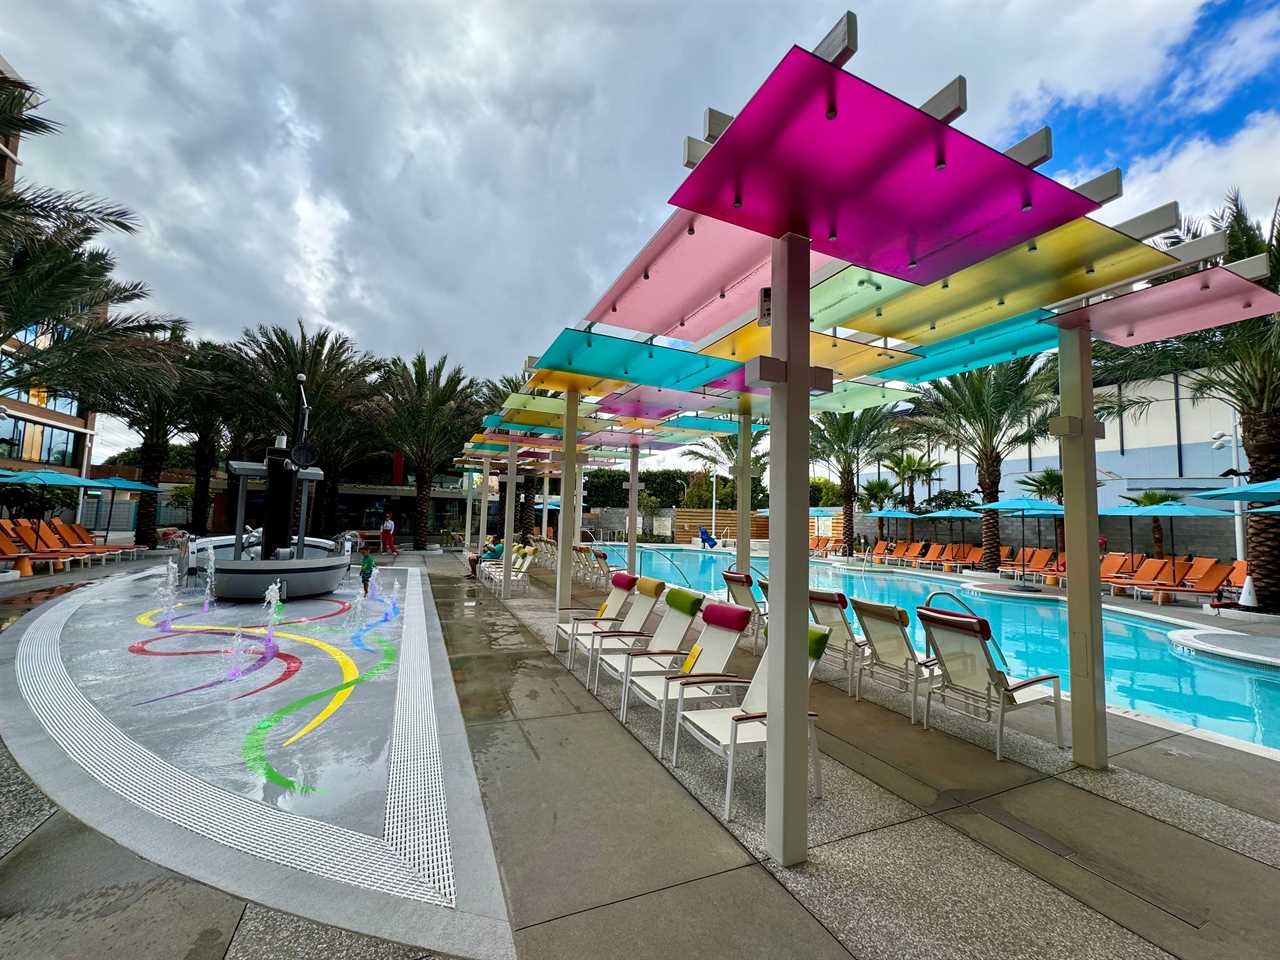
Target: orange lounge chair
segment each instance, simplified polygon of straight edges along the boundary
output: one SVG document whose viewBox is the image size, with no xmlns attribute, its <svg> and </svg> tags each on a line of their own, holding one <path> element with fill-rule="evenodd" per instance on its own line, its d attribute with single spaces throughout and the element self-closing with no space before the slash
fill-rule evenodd
<svg viewBox="0 0 1280 960">
<path fill-rule="evenodd" d="M 1232 570 L 1227 582 L 1228 586 L 1236 590 L 1242 590 L 1249 573 L 1249 566 L 1248 561 L 1242 560 L 1235 560 L 1232 565 Z"/>
<path fill-rule="evenodd" d="M 925 546 L 925 542 L 915 542 L 910 544 L 907 550 L 900 556 L 890 558 L 904 565 L 911 561 L 918 559 L 924 550 Z"/>
<path fill-rule="evenodd" d="M 947 564 L 960 563 L 967 552 L 967 546 L 953 543 L 945 546 L 940 555 L 931 559 L 927 557 L 920 562 L 919 566 L 936 567 L 941 567 Z"/>
<path fill-rule="evenodd" d="M 816 537 L 816 543 L 811 549 L 811 555 L 817 557 L 825 557 L 830 548 L 831 538 L 824 536 Z"/>
<path fill-rule="evenodd" d="M 0 528 L 13 542 L 21 545 L 30 554 L 54 555 L 65 561 L 79 561 L 85 566 L 90 565 L 92 557 L 87 553 L 77 550 L 73 551 L 64 549 L 52 550 L 43 547 L 39 542 L 36 530 L 28 524 L 22 524 L 9 520 L 0 520 Z"/>
<path fill-rule="evenodd" d="M 1135 577 L 1129 585 L 1142 588 L 1167 586 L 1165 587 L 1181 586 L 1189 577 L 1195 564 L 1191 561 L 1179 560 L 1172 560 L 1171 567 L 1165 567 L 1158 576 L 1149 580 L 1142 580 Z"/>
<path fill-rule="evenodd" d="M 817 548 L 819 538 L 816 536 L 809 537 L 808 550 L 811 556 Z"/>
<path fill-rule="evenodd" d="M 1018 553 L 1010 558 L 1006 560 L 1002 547 L 1001 561 L 999 566 L 1000 570 L 1015 569 L 1020 570 L 1025 562 L 1028 562 L 1034 554 L 1034 548 L 1024 547 L 1019 549 Z"/>
<path fill-rule="evenodd" d="M 51 522 L 52 526 L 70 547 L 97 545 L 94 536 L 87 528 L 80 524 L 69 524 L 55 517 Z M 146 551 L 147 547 L 134 543 L 104 543 L 105 546 L 131 554 L 136 558 L 139 553 Z"/>
<path fill-rule="evenodd" d="M 47 572 L 52 573 L 55 569 L 61 570 L 66 568 L 70 561 L 64 556 L 42 552 L 36 553 L 23 551 L 7 536 L 0 534 L 0 561 L 9 563 L 25 577 L 34 574 L 30 564 L 37 563 L 47 564 Z"/>
<path fill-rule="evenodd" d="M 1192 583 L 1173 587 L 1168 586 L 1152 587 L 1134 587 L 1135 596 L 1145 593 L 1150 593 L 1154 602 L 1156 594 L 1181 595 L 1189 595 L 1195 598 L 1215 599 L 1219 597 L 1232 572 L 1232 564 L 1214 563 L 1197 579 Z"/>
<path fill-rule="evenodd" d="M 1111 586 L 1111 594 L 1115 597 L 1117 589 L 1129 588 L 1137 584 L 1145 584 L 1160 580 L 1167 582 L 1171 561 L 1157 558 L 1149 558 L 1139 566 L 1134 576 L 1115 576 L 1107 579 L 1106 583 Z"/>
<path fill-rule="evenodd" d="M 938 562 L 943 555 L 944 545 L 935 543 L 930 546 L 925 554 L 913 562 L 913 566 L 919 567 L 932 565 Z"/>
<path fill-rule="evenodd" d="M 871 550 L 864 552 L 863 559 L 872 559 L 883 556 L 888 546 L 889 541 L 883 540 L 879 540 Z"/>
<path fill-rule="evenodd" d="M 905 541 L 901 541 L 897 543 L 892 552 L 888 552 L 881 555 L 881 559 L 887 564 L 895 560 L 901 559 L 911 545 Z"/>
<path fill-rule="evenodd" d="M 99 545 L 92 545 L 73 543 L 64 540 L 51 525 L 40 522 L 36 528 L 38 540 L 46 550 L 54 550 L 65 549 L 82 551 L 92 556 L 98 556 L 102 557 L 104 564 L 108 558 L 120 559 L 123 551 L 114 547 Z"/>
<path fill-rule="evenodd" d="M 1052 567 L 1055 555 L 1053 550 L 1046 548 L 1036 549 L 1025 565 L 1025 573 L 1032 576 L 1048 572 L 1053 573 Z M 1015 568 L 1015 573 L 1022 574 L 1022 568 Z"/>
</svg>

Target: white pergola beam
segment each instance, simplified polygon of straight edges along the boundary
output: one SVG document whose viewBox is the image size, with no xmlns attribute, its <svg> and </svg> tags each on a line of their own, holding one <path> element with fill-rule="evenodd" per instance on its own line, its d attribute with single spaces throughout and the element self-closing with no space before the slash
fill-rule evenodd
<svg viewBox="0 0 1280 960">
<path fill-rule="evenodd" d="M 1179 228 L 1181 222 L 1179 203 L 1173 201 L 1115 225 L 1113 228 L 1135 240 L 1142 241 L 1169 233 Z"/>
<path fill-rule="evenodd" d="M 964 114 L 967 109 L 967 79 L 961 74 L 952 80 L 921 105 L 920 110 L 948 125 Z"/>
<path fill-rule="evenodd" d="M 814 54 L 838 67 L 843 67 L 857 51 L 857 20 L 854 13 L 846 11 L 821 41 L 813 49 Z"/>
<path fill-rule="evenodd" d="M 1048 161 L 1053 155 L 1051 127 L 1046 126 L 1041 128 L 1006 150 L 1005 154 L 1019 163 L 1029 168 L 1034 168 Z"/>
<path fill-rule="evenodd" d="M 703 138 L 707 143 L 715 143 L 734 119 L 733 115 L 709 107 L 704 111 Z"/>
<path fill-rule="evenodd" d="M 1074 188 L 1076 192 L 1100 204 L 1105 204 L 1122 196 L 1123 192 L 1122 174 L 1119 168 L 1114 168 Z"/>
<path fill-rule="evenodd" d="M 1253 281 L 1258 281 L 1268 277 L 1270 270 L 1270 265 L 1267 253 L 1263 253 L 1224 265 L 1228 270 L 1245 279 Z"/>
</svg>

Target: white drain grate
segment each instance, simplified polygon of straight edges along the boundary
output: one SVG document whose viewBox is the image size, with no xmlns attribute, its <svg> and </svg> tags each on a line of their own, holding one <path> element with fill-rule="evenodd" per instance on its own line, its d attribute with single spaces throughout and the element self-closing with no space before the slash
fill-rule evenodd
<svg viewBox="0 0 1280 960">
<path fill-rule="evenodd" d="M 454 906 L 454 888 L 434 713 L 430 708 L 430 676 L 425 650 L 408 671 L 402 666 L 400 680 L 427 691 L 422 718 L 414 719 L 412 734 L 424 744 L 435 747 L 432 762 L 413 761 L 388 795 L 388 841 L 270 807 L 210 785 L 167 762 L 126 736 L 83 695 L 68 675 L 58 650 L 61 632 L 75 611 L 121 583 L 151 574 L 147 572 L 83 589 L 34 620 L 19 643 L 15 671 L 22 695 L 55 742 L 96 780 L 143 810 L 238 851 L 329 879 L 390 895 L 450 907 Z M 410 572 L 405 628 L 406 642 L 425 648 L 425 623 L 417 571 Z M 392 757 L 418 749 L 418 743 L 392 743 Z M 400 718 L 402 695 L 397 696 L 395 739 L 401 736 Z M 416 623 L 409 615 L 416 602 Z"/>
</svg>

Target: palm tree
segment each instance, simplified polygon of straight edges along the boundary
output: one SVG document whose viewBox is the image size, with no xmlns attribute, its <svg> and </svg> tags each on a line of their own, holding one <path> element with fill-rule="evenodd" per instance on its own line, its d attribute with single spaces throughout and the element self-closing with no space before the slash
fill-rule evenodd
<svg viewBox="0 0 1280 960">
<path fill-rule="evenodd" d="M 413 463 L 415 470 L 415 513 L 414 548 L 425 548 L 429 516 L 431 483 L 435 474 L 458 454 L 467 438 L 474 431 L 480 409 L 476 403 L 477 388 L 458 365 L 449 368 L 446 354 L 430 365 L 425 354 L 420 352 L 408 363 L 396 357 L 380 379 L 379 422 L 383 437 Z"/>
<path fill-rule="evenodd" d="M 896 501 L 897 493 L 897 486 L 891 481 L 887 479 L 875 479 L 864 482 L 859 495 L 859 505 L 864 512 L 868 512 L 882 509 Z M 885 535 L 884 526 L 884 518 L 877 518 L 877 539 L 884 539 Z"/>
<path fill-rule="evenodd" d="M 912 434 L 938 445 L 956 446 L 976 464 L 979 486 L 985 503 L 998 499 L 1004 459 L 1017 448 L 1047 435 L 1049 415 L 1056 404 L 1056 381 L 1050 370 L 1036 370 L 1036 357 L 1026 357 L 974 371 L 968 371 L 934 381 L 918 397 L 908 426 Z M 982 520 L 983 566 L 992 571 L 998 568 L 1000 540 L 999 519 L 995 511 L 986 511 Z"/>
<path fill-rule="evenodd" d="M 938 472 L 945 464 L 941 461 L 912 451 L 900 450 L 884 458 L 882 463 L 896 476 L 905 508 L 911 512 L 915 512 L 915 484 L 933 480 Z M 914 521 L 908 521 L 908 537 L 914 540 Z"/>
<path fill-rule="evenodd" d="M 239 405 L 239 388 L 232 351 L 226 345 L 209 341 L 200 341 L 192 350 L 189 361 L 192 372 L 180 395 L 184 431 L 191 439 L 194 480 L 192 494 L 192 532 L 200 536 L 208 533 L 208 518 L 211 502 L 210 484 L 211 476 L 228 441 L 228 425 L 231 410 Z"/>
<path fill-rule="evenodd" d="M 0 248 L 7 248 L 28 239 L 88 228 L 109 228 L 132 233 L 137 227 L 137 218 L 125 208 L 78 193 L 68 193 L 20 184 L 10 185 L 0 181 Z M 14 77 L 0 74 L 0 140 L 15 136 L 36 136 L 57 133 L 59 125 L 36 112 L 40 98 L 37 89 Z"/>
<path fill-rule="evenodd" d="M 1143 490 L 1138 496 L 1122 496 L 1121 498 L 1139 507 L 1152 506 L 1166 503 L 1182 501 L 1183 497 L 1170 491 L 1154 489 Z M 1152 536 L 1153 552 L 1157 559 L 1164 559 L 1164 547 L 1163 528 L 1159 517 L 1152 517 Z"/>
<path fill-rule="evenodd" d="M 1176 373 L 1181 374 L 1193 402 L 1214 398 L 1232 407 L 1239 419 L 1241 442 L 1248 461 L 1251 482 L 1280 479 L 1280 316 L 1269 315 L 1124 350 L 1098 343 L 1094 358 L 1097 383 L 1148 382 Z M 1268 229 L 1250 217 L 1237 189 L 1228 192 L 1224 207 L 1208 217 L 1209 227 L 1226 232 L 1228 263 L 1265 252 L 1269 257 L 1270 273 L 1262 283 L 1270 290 L 1280 290 L 1280 203 L 1275 207 Z M 1260 610 L 1280 613 L 1280 514 L 1248 514 L 1247 550 Z M 1184 236 L 1172 237 L 1172 241 L 1191 239 L 1198 227 L 1192 223 Z"/>
<path fill-rule="evenodd" d="M 864 464 L 877 458 L 884 452 L 891 432 L 891 404 L 848 413 L 821 412 L 811 423 L 811 458 L 816 462 L 824 463 L 836 471 L 840 488 L 845 556 L 851 556 L 854 548 L 854 512 L 859 480 Z"/>
<path fill-rule="evenodd" d="M 92 245 L 96 233 L 88 228 L 32 235 L 8 244 L 0 243 L 0 341 L 9 344 L 0 367 L 0 391 L 39 387 L 61 393 L 105 392 L 126 387 L 129 380 L 156 375 L 169 380 L 168 355 L 148 349 L 152 337 L 181 332 L 184 322 L 133 310 L 119 310 L 139 303 L 149 294 L 144 284 L 113 279 L 115 260 L 108 250 Z"/>
<path fill-rule="evenodd" d="M 1060 504 L 1064 503 L 1064 484 L 1062 472 L 1056 468 L 1045 468 L 1037 473 L 1025 475 L 1016 482 L 1034 496 L 1040 499 Z M 1054 517 L 1055 539 L 1055 551 L 1059 554 L 1063 553 L 1065 538 L 1065 523 L 1063 517 Z"/>
<path fill-rule="evenodd" d="M 739 451 L 738 433 L 709 436 L 683 451 L 685 456 L 701 464 L 705 471 L 736 478 Z M 750 443 L 751 472 L 753 476 L 760 476 L 768 464 L 768 452 L 756 449 L 769 433 L 766 429 L 752 432 Z"/>
<path fill-rule="evenodd" d="M 317 464 L 326 475 L 317 493 L 321 529 L 331 533 L 336 523 L 337 490 L 344 474 L 354 464 L 381 449 L 379 436 L 368 428 L 378 391 L 376 380 L 384 367 L 383 362 L 359 347 L 352 338 L 324 327 L 310 334 L 299 319 L 296 333 L 283 326 L 262 326 L 246 331 L 233 347 L 244 404 L 250 405 L 257 413 L 253 426 L 261 439 L 292 432 L 297 374 L 304 374 L 306 394 L 311 410 L 307 438 L 318 454 Z"/>
</svg>

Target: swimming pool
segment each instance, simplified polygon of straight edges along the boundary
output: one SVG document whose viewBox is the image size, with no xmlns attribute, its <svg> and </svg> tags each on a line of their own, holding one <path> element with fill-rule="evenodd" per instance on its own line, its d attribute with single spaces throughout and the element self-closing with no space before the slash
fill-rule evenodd
<svg viewBox="0 0 1280 960">
<path fill-rule="evenodd" d="M 1187 650 L 1169 642 L 1171 624 L 1126 613 L 1103 610 L 1106 704 L 1280 750 L 1280 669 L 1228 660 Z M 898 605 L 910 612 L 912 641 L 923 652 L 923 637 L 913 612 L 935 588 L 956 591 L 980 615 L 989 620 L 1013 677 L 1027 677 L 1047 673 L 1060 674 L 1064 690 L 1070 688 L 1065 605 L 1053 600 L 998 596 L 960 588 L 954 582 L 920 575 L 920 571 L 873 572 L 847 571 L 825 563 L 812 564 L 809 579 L 814 588 L 839 590 L 850 596 Z M 734 565 L 732 553 L 673 547 L 641 546 L 638 558 L 639 573 L 715 595 L 724 596 L 723 572 Z M 625 545 L 599 544 L 610 556 L 611 563 L 625 566 Z M 753 556 L 752 577 L 768 574 L 768 560 Z"/>
</svg>

